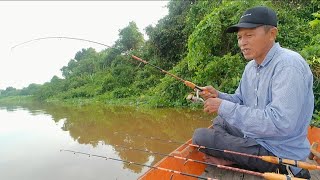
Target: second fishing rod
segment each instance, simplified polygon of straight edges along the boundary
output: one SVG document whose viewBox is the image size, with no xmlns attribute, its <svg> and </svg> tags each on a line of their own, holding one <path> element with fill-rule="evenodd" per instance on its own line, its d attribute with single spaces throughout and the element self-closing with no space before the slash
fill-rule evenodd
<svg viewBox="0 0 320 180">
<path fill-rule="evenodd" d="M 261 156 L 244 153 L 228 150 L 210 147 L 202 146 L 194 144 L 186 143 L 177 141 L 169 140 L 165 140 L 160 138 L 152 137 L 147 137 L 139 135 L 130 135 L 126 133 L 114 132 L 114 134 L 121 134 L 129 136 L 134 136 L 152 140 L 155 140 L 163 142 L 176 144 L 181 145 L 185 145 L 200 149 L 204 149 L 217 151 L 225 153 L 233 154 L 247 157 L 260 159 L 266 162 L 273 163 L 273 164 L 286 165 L 297 167 L 310 170 L 320 170 L 320 166 L 306 162 L 288 159 L 278 157 L 274 156 Z"/>
<path fill-rule="evenodd" d="M 267 180 L 282 180 L 286 179 L 295 180 L 304 180 L 301 178 L 297 178 L 293 177 L 283 174 L 279 174 L 268 172 L 262 173 L 239 168 L 222 165 L 217 164 L 213 163 L 206 162 L 194 159 L 187 158 L 179 156 L 168 154 L 156 152 L 151 151 L 142 149 L 135 148 L 122 145 L 115 145 L 115 147 L 117 147 L 135 151 L 138 151 L 152 154 L 157 155 L 183 160 L 185 161 L 184 165 L 188 162 L 193 162 L 207 165 L 214 166 L 221 169 L 228 170 L 251 175 L 261 177 Z"/>
</svg>

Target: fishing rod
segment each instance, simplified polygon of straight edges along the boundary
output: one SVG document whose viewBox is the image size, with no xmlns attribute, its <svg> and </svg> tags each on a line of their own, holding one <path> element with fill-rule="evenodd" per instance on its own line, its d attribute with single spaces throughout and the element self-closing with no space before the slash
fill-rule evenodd
<svg viewBox="0 0 320 180">
<path fill-rule="evenodd" d="M 192 89 L 196 89 L 200 91 L 202 91 L 204 90 L 195 84 L 189 81 L 183 79 L 167 71 L 166 71 L 159 67 L 149 63 L 149 62 L 146 61 L 136 56 L 132 55 L 131 56 L 132 58 L 143 63 L 147 65 L 149 65 L 157 69 L 161 72 L 166 74 L 184 83 L 184 84 Z"/>
<path fill-rule="evenodd" d="M 170 169 L 159 167 L 143 164 L 135 162 L 120 159 L 104 156 L 95 154 L 91 154 L 83 152 L 70 150 L 62 149 L 60 151 L 70 152 L 75 154 L 88 155 L 89 157 L 93 156 L 94 157 L 102 158 L 108 160 L 108 159 L 125 163 L 128 163 L 129 165 L 133 164 L 136 165 L 150 168 L 159 170 L 181 175 L 195 178 L 199 179 L 210 180 L 219 180 L 217 179 L 206 177 L 195 175 L 183 172 Z M 169 179 L 172 179 L 172 175 L 171 178 Z"/>
<path fill-rule="evenodd" d="M 12 47 L 11 50 L 12 50 L 17 47 L 21 45 L 29 43 L 35 41 L 43 40 L 48 39 L 66 39 L 75 40 L 84 41 L 97 44 L 110 48 L 113 48 L 105 44 L 90 40 L 79 38 L 72 37 L 60 36 L 51 36 L 49 37 L 45 37 L 32 39 L 18 44 Z M 116 49 L 115 47 L 114 49 Z"/>
<path fill-rule="evenodd" d="M 128 136 L 134 136 L 152 140 L 162 141 L 163 142 L 176 144 L 181 145 L 185 145 L 200 149 L 204 149 L 217 151 L 232 154 L 248 157 L 255 158 L 262 160 L 266 162 L 273 163 L 273 164 L 286 165 L 297 167 L 310 170 L 320 170 L 320 166 L 313 164 L 301 161 L 294 160 L 282 158 L 274 156 L 261 156 L 244 153 L 228 150 L 216 148 L 208 147 L 194 144 L 176 141 L 169 140 L 165 140 L 160 138 L 150 137 L 146 137 L 139 135 L 130 135 L 126 133 L 123 133 L 115 132 L 115 134 L 124 134 Z"/>
<path fill-rule="evenodd" d="M 206 162 L 193 159 L 186 158 L 184 157 L 167 154 L 146 150 L 135 148 L 125 146 L 121 145 L 115 145 L 115 147 L 118 147 L 131 150 L 149 153 L 152 154 L 159 155 L 167 157 L 170 157 L 183 160 L 186 161 L 184 164 L 189 161 L 192 162 L 208 165 L 214 166 L 219 168 L 222 169 L 229 170 L 233 171 L 247 174 L 257 176 L 262 177 L 268 180 L 278 180 L 287 179 L 298 180 L 302 178 L 296 178 L 286 175 L 282 174 L 270 173 L 263 173 L 247 170 L 233 167 L 221 165 L 213 163 Z"/>
<path fill-rule="evenodd" d="M 182 82 L 187 86 L 193 89 L 196 89 L 200 91 L 203 91 L 203 89 L 195 84 L 189 81 L 183 79 L 169 72 L 164 70 L 159 67 L 152 64 L 136 56 L 132 55 L 131 56 L 132 58 L 143 63 L 151 66 L 159 70 L 163 73 L 168 75 Z M 49 37 L 45 37 L 33 39 L 20 43 L 12 47 L 11 50 L 12 50 L 17 47 L 31 42 L 36 41 L 48 39 L 66 39 L 83 41 L 101 45 L 106 47 L 108 48 L 117 49 L 113 47 L 112 47 L 102 43 L 94 41 L 81 38 L 70 37 L 64 36 L 51 36 Z M 128 55 L 127 53 L 124 54 Z M 118 49 L 116 50 L 118 50 L 121 51 Z"/>
</svg>

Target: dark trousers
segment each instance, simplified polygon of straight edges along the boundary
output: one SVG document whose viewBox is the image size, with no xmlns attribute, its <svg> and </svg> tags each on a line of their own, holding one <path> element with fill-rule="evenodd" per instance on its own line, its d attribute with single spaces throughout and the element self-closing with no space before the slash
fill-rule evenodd
<svg viewBox="0 0 320 180">
<path fill-rule="evenodd" d="M 227 150 L 245 153 L 254 155 L 263 156 L 274 156 L 274 154 L 270 152 L 260 145 L 253 139 L 248 137 L 244 137 L 243 133 L 235 127 L 227 123 L 224 119 L 217 115 L 213 123 L 213 128 L 200 128 L 195 130 L 193 137 L 193 143 L 199 145 L 223 150 Z M 283 169 L 278 165 L 274 164 L 263 161 L 259 159 L 226 153 L 219 151 L 203 149 L 200 149 L 200 151 L 212 156 L 234 162 L 243 168 L 250 170 L 262 172 L 275 172 L 278 168 Z"/>
</svg>

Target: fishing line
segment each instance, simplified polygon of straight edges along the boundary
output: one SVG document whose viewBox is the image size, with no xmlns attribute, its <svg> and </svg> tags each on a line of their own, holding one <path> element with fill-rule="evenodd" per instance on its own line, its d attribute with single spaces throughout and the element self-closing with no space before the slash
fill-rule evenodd
<svg viewBox="0 0 320 180">
<path fill-rule="evenodd" d="M 159 167 L 148 165 L 143 164 L 131 161 L 123 160 L 95 154 L 91 154 L 83 152 L 75 151 L 71 150 L 61 149 L 60 151 L 70 152 L 76 154 L 88 155 L 90 157 L 95 157 L 102 158 L 108 160 L 108 159 L 121 162 L 128 163 L 129 165 L 133 164 L 135 165 L 142 166 L 150 168 L 164 171 L 182 175 L 200 179 L 211 180 L 219 180 L 207 177 L 199 176 L 170 169 Z M 221 165 L 210 163 L 210 165 L 215 166 L 222 169 L 240 172 L 240 173 L 244 173 L 257 176 L 262 177 L 268 180 L 304 180 L 301 178 L 292 177 L 288 175 L 287 175 L 272 173 L 263 173 L 246 170 L 233 167 L 232 167 Z M 171 178 L 172 180 L 172 175 Z"/>
<path fill-rule="evenodd" d="M 146 167 L 159 170 L 181 175 L 195 178 L 199 179 L 210 180 L 219 180 L 217 179 L 211 178 L 195 175 L 183 172 L 170 169 L 159 167 L 143 164 L 131 161 L 123 160 L 115 158 L 99 155 L 95 154 L 91 154 L 83 152 L 75 151 L 71 150 L 61 149 L 60 151 L 70 152 L 76 154 L 87 155 L 90 157 L 95 157 L 102 158 L 106 160 L 108 160 L 108 159 L 121 162 L 126 163 L 129 165 L 134 164 L 134 165 Z M 172 180 L 172 175 L 171 178 Z"/>
</svg>

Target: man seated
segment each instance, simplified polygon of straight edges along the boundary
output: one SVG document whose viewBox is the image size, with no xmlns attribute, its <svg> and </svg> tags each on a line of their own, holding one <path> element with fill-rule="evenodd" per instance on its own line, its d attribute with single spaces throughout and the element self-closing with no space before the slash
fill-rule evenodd
<svg viewBox="0 0 320 180">
<path fill-rule="evenodd" d="M 300 160 L 305 161 L 309 154 L 309 142 L 307 138 L 307 128 L 312 117 L 314 105 L 313 84 L 313 75 L 307 63 L 298 53 L 288 49 L 282 48 L 279 43 L 275 42 L 278 31 L 277 26 L 277 17 L 275 12 L 271 9 L 267 7 L 254 7 L 244 12 L 240 19 L 238 24 L 232 26 L 227 29 L 228 33 L 236 32 L 239 46 L 245 59 L 250 60 L 246 66 L 239 85 L 234 94 L 229 94 L 220 92 L 211 86 L 203 87 L 204 93 L 199 94 L 205 99 L 204 108 L 205 112 L 218 114 L 213 123 L 213 128 L 200 128 L 195 131 L 193 137 L 193 143 L 198 145 L 241 152 L 260 156 L 267 155 L 296 160 Z M 259 159 L 246 157 L 210 150 L 202 149 L 202 151 L 208 155 L 208 161 L 224 165 L 236 164 L 244 168 L 256 171 L 265 172 L 275 172 L 278 168 L 281 173 L 288 173 L 285 166 L 268 163 Z M 294 176 L 304 178 L 310 178 L 309 172 L 300 168 L 294 167 L 289 167 Z"/>
</svg>

